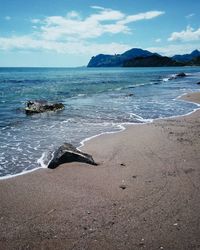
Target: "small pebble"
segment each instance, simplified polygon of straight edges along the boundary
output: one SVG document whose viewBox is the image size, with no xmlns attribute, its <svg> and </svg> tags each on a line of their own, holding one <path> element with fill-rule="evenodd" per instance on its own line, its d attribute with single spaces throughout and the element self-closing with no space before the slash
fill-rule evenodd
<svg viewBox="0 0 200 250">
<path fill-rule="evenodd" d="M 124 190 L 124 189 L 128 188 L 126 186 L 122 184 L 122 185 L 119 186 L 120 188 Z"/>
<path fill-rule="evenodd" d="M 140 242 L 139 244 L 140 246 L 144 246 L 144 242 Z"/>
<path fill-rule="evenodd" d="M 139 246 L 144 246 L 145 245 L 144 240 L 143 238 L 142 238 L 139 244 Z"/>
</svg>

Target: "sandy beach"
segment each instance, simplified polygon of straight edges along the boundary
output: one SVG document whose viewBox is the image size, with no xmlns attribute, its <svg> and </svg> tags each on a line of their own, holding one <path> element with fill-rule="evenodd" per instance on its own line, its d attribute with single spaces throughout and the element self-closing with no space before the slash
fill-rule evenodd
<svg viewBox="0 0 200 250">
<path fill-rule="evenodd" d="M 99 136 L 87 142 L 82 149 L 85 152 L 90 153 L 99 164 L 97 167 L 81 163 L 64 164 L 56 169 L 41 169 L 31 173 L 0 181 L 0 249 L 73 249 L 104 250 L 111 249 L 115 250 L 138 249 L 200 249 L 200 157 L 199 153 L 200 145 L 200 109 L 187 116 L 158 120 L 148 124 L 128 126 L 123 132 Z M 200 92 L 183 96 L 186 101 L 200 102 Z"/>
</svg>

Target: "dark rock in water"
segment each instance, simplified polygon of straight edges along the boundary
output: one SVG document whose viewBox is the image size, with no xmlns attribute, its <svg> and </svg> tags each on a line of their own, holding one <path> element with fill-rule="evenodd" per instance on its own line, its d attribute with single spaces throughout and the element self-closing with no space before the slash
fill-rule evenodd
<svg viewBox="0 0 200 250">
<path fill-rule="evenodd" d="M 64 104 L 60 103 L 48 103 L 47 101 L 41 100 L 35 100 L 33 101 L 29 101 L 26 103 L 26 107 L 25 110 L 26 114 L 30 114 L 41 113 L 50 111 L 54 111 L 63 110 L 64 108 Z"/>
<path fill-rule="evenodd" d="M 179 73 L 175 76 L 178 77 L 186 77 L 186 74 L 183 72 Z"/>
<path fill-rule="evenodd" d="M 97 165 L 93 159 L 91 155 L 84 153 L 77 149 L 72 145 L 68 143 L 65 143 L 57 149 L 53 154 L 53 157 L 48 165 L 48 168 L 53 169 L 57 167 L 62 164 L 72 162 L 80 162 L 87 163 L 93 165 Z"/>
<path fill-rule="evenodd" d="M 200 82 L 197 82 L 198 85 L 200 85 Z"/>
<path fill-rule="evenodd" d="M 187 75 L 183 72 L 181 72 L 177 74 L 170 77 L 169 80 L 173 80 L 179 78 L 186 77 Z"/>
</svg>

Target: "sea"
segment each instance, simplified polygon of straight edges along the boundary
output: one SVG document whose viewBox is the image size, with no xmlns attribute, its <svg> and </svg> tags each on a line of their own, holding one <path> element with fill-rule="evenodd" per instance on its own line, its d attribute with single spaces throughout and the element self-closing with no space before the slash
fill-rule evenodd
<svg viewBox="0 0 200 250">
<path fill-rule="evenodd" d="M 200 91 L 200 85 L 196 84 L 200 81 L 200 67 L 173 67 L 151 68 L 90 68 L 83 67 L 79 68 L 0 68 L 0 178 L 6 178 L 38 169 L 47 167 L 45 163 L 48 154 L 54 151 L 65 142 L 71 143 L 77 147 L 81 146 L 88 138 L 104 133 L 111 133 L 120 131 L 124 128 L 126 124 L 140 124 L 151 122 L 155 119 L 184 115 L 200 108 L 198 104 L 184 101 L 176 97 L 187 93 Z M 26 115 L 24 111 L 27 100 L 46 100 L 50 102 L 62 102 L 65 106 L 64 111 L 53 112 L 31 115 Z M 181 78 L 173 77 L 179 72 L 184 72 L 188 76 Z"/>
</svg>

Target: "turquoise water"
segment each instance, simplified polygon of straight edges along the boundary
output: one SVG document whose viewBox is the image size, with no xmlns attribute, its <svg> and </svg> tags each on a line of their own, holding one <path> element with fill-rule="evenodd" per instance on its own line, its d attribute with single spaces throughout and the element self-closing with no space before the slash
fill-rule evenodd
<svg viewBox="0 0 200 250">
<path fill-rule="evenodd" d="M 79 147 L 81 141 L 87 138 L 103 132 L 119 131 L 122 123 L 140 123 L 150 121 L 156 118 L 161 118 L 185 114 L 197 108 L 197 105 L 176 99 L 176 97 L 188 92 L 199 91 L 200 89 L 196 83 L 200 81 L 200 67 L 193 67 L 175 68 L 169 67 L 167 68 L 70 68 L 0 68 L 0 176 L 12 175 L 37 168 L 41 167 L 41 157 L 45 155 L 59 146 L 64 142 L 69 142 Z M 54 102 L 56 101 L 65 103 L 65 110 L 57 113 L 50 113 L 27 116 L 23 111 L 26 101 L 34 99 L 44 99 Z M 184 72 L 188 74 L 187 77 L 178 79 L 168 80 L 170 76 L 179 72 Z"/>
</svg>

